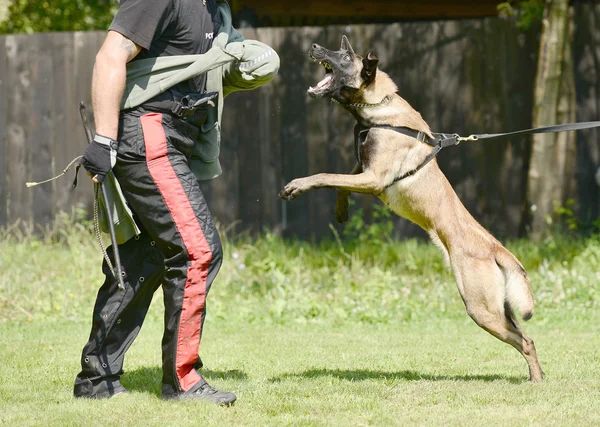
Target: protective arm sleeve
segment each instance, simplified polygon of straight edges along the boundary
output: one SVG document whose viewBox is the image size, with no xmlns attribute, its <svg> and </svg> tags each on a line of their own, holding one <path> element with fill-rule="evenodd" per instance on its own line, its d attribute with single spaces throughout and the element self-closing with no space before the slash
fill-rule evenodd
<svg viewBox="0 0 600 427">
<path fill-rule="evenodd" d="M 246 40 L 242 42 L 235 42 L 243 45 L 242 60 L 230 63 L 223 67 L 223 90 L 224 96 L 236 91 L 243 90 L 250 90 L 256 88 L 265 84 L 272 80 L 279 70 L 280 62 L 279 56 L 270 46 L 255 40 Z"/>
</svg>

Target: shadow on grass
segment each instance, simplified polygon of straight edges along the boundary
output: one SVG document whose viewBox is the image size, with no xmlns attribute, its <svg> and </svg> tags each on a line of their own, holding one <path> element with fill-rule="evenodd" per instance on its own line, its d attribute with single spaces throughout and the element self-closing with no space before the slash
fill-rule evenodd
<svg viewBox="0 0 600 427">
<path fill-rule="evenodd" d="M 121 382 L 125 388 L 131 391 L 150 393 L 160 397 L 161 396 L 162 370 L 160 366 L 142 367 L 124 373 L 121 378 Z M 201 369 L 201 375 L 210 383 L 214 380 L 230 380 L 243 381 L 247 379 L 247 374 L 238 370 L 220 371 L 216 371 L 205 369 Z"/>
<path fill-rule="evenodd" d="M 414 371 L 407 371 L 391 372 L 367 370 L 343 370 L 321 369 L 311 369 L 303 372 L 286 374 L 268 379 L 272 382 L 280 382 L 288 379 L 307 378 L 332 377 L 348 381 L 381 380 L 427 381 L 480 381 L 484 382 L 505 381 L 514 384 L 519 384 L 527 382 L 527 379 L 523 377 L 500 375 L 437 375 L 425 374 Z"/>
</svg>

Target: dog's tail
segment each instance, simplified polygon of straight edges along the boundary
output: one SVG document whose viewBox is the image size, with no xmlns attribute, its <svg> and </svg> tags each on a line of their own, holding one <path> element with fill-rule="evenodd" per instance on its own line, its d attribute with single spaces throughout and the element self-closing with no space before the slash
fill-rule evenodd
<svg viewBox="0 0 600 427">
<path fill-rule="evenodd" d="M 534 310 L 534 303 L 530 283 L 525 269 L 515 256 L 502 246 L 499 246 L 496 252 L 495 257 L 497 265 L 501 268 L 505 278 L 506 292 L 506 300 L 512 309 L 516 309 L 524 320 L 528 320 L 533 316 Z"/>
</svg>

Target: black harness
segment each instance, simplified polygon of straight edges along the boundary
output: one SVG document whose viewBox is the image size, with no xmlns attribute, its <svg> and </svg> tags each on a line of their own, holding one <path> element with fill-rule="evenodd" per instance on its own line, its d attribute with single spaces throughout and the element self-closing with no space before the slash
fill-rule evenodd
<svg viewBox="0 0 600 427">
<path fill-rule="evenodd" d="M 413 169 L 394 179 L 386 188 L 399 181 L 415 174 L 433 160 L 442 149 L 451 146 L 457 145 L 461 142 L 466 141 L 474 141 L 520 135 L 547 133 L 553 133 L 565 131 L 573 131 L 600 127 L 600 121 L 586 122 L 564 124 L 510 132 L 506 133 L 488 134 L 474 134 L 467 137 L 462 137 L 456 134 L 432 133 L 433 139 L 426 134 L 406 127 L 396 127 L 384 125 L 363 126 L 357 123 L 354 130 L 355 136 L 355 152 L 360 166 L 362 167 L 362 163 L 361 148 L 367 137 L 369 131 L 374 128 L 391 130 L 416 139 L 435 148 L 424 160 L 420 165 Z"/>
<path fill-rule="evenodd" d="M 432 133 L 433 139 L 423 132 L 417 131 L 407 127 L 396 127 L 385 125 L 375 125 L 367 127 L 357 123 L 354 130 L 355 134 L 355 153 L 357 157 L 358 163 L 362 166 L 361 148 L 366 139 L 369 132 L 372 128 L 390 130 L 416 139 L 435 148 L 424 160 L 420 165 L 413 169 L 394 179 L 386 188 L 399 181 L 415 174 L 433 160 L 442 149 L 451 146 L 458 145 L 460 141 L 457 134 Z"/>
</svg>

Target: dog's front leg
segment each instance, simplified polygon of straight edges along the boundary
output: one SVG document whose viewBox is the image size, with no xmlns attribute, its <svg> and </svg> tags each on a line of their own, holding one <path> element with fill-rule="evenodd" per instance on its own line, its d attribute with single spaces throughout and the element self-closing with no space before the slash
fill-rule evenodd
<svg viewBox="0 0 600 427">
<path fill-rule="evenodd" d="M 349 204 L 348 200 L 350 192 L 346 190 L 338 190 L 336 203 L 335 214 L 336 221 L 339 223 L 344 223 L 348 221 L 349 217 L 349 210 L 348 212 Z M 357 163 L 349 174 L 353 175 L 357 174 L 362 171 L 362 167 Z"/>
<path fill-rule="evenodd" d="M 366 171 L 357 175 L 329 174 L 324 173 L 315 175 L 308 177 L 295 179 L 286 185 L 283 190 L 279 193 L 279 197 L 286 200 L 292 200 L 296 198 L 300 195 L 310 190 L 320 188 L 334 188 L 342 191 L 364 193 L 378 195 L 383 191 L 384 187 L 381 179 L 375 175 L 372 171 Z"/>
</svg>

